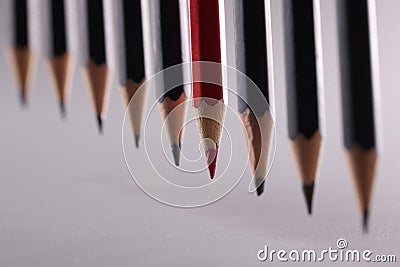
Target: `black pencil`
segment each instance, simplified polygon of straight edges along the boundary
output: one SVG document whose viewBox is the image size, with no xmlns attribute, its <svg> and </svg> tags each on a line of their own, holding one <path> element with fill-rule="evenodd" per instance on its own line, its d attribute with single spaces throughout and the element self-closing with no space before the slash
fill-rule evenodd
<svg viewBox="0 0 400 267">
<path fill-rule="evenodd" d="M 149 55 L 145 60 L 149 76 L 173 66 L 184 63 L 184 49 L 188 49 L 185 42 L 185 38 L 181 30 L 181 19 L 180 0 L 174 0 L 166 1 L 160 0 L 155 0 L 150 2 L 146 5 L 145 24 L 145 45 Z M 156 95 L 161 116 L 165 123 L 170 142 L 175 164 L 179 165 L 180 152 L 183 136 L 183 127 L 187 109 L 187 97 L 185 93 L 183 85 L 173 88 L 169 88 L 168 83 L 169 77 L 164 77 L 164 83 L 157 88 Z M 176 78 L 183 81 L 183 68 L 179 75 L 181 76 Z"/>
<path fill-rule="evenodd" d="M 66 107 L 70 93 L 70 88 L 74 64 L 73 56 L 71 51 L 70 40 L 72 38 L 68 23 L 68 10 L 69 12 L 67 5 L 71 4 L 71 1 L 59 0 L 49 0 L 43 2 L 46 6 L 42 7 L 49 13 L 44 15 L 49 18 L 45 22 L 44 28 L 47 24 L 49 28 L 48 35 L 44 38 L 46 43 L 45 46 L 48 46 L 48 51 L 46 51 L 48 56 L 50 69 L 52 74 L 59 100 L 60 109 L 63 116 L 66 114 Z"/>
<path fill-rule="evenodd" d="M 21 104 L 26 105 L 29 92 L 30 81 L 34 63 L 34 53 L 32 47 L 32 41 L 33 37 L 30 30 L 32 21 L 32 13 L 30 9 L 32 7 L 29 0 L 15 0 L 13 3 L 12 13 L 13 17 L 13 39 L 11 57 L 19 88 Z"/>
<path fill-rule="evenodd" d="M 306 201 L 308 213 L 312 214 L 312 202 L 315 183 L 317 176 L 322 146 L 322 135 L 319 97 L 323 89 L 323 72 L 322 63 L 318 69 L 317 60 L 321 60 L 322 56 L 322 52 L 318 45 L 321 41 L 318 34 L 319 24 L 319 5 L 318 1 L 310 0 L 284 0 L 284 12 L 286 71 L 288 130 L 294 156 L 301 178 L 303 191 Z"/>
<path fill-rule="evenodd" d="M 119 84 L 121 87 L 121 94 L 126 107 L 134 135 L 136 147 L 139 147 L 139 142 L 145 106 L 146 106 L 147 92 L 145 89 L 138 90 L 145 79 L 144 55 L 143 42 L 142 19 L 141 0 L 118 0 L 114 2 L 116 12 L 115 19 L 115 23 L 117 46 L 117 62 L 119 78 Z M 134 94 L 135 96 L 130 104 L 130 102 Z"/>
<path fill-rule="evenodd" d="M 242 77 L 238 79 L 238 111 L 241 115 L 242 121 L 246 131 L 245 135 L 249 137 L 248 144 L 250 169 L 254 178 L 255 185 L 258 195 L 262 194 L 264 190 L 264 182 L 266 178 L 268 170 L 268 160 L 273 131 L 273 122 L 274 90 L 273 86 L 272 57 L 271 23 L 270 18 L 271 13 L 270 1 L 258 0 L 241 0 L 236 2 L 234 9 L 236 56 L 238 70 L 247 75 L 250 80 L 243 80 Z M 251 86 L 252 81 L 258 88 Z M 261 101 L 263 97 L 266 101 Z"/>
<path fill-rule="evenodd" d="M 110 53 L 110 39 L 112 39 L 110 32 L 105 29 L 112 24 L 112 20 L 111 16 L 112 12 L 109 0 L 86 0 L 77 2 L 82 2 L 80 6 L 85 12 L 79 16 L 85 16 L 85 22 L 86 27 L 84 32 L 87 36 L 83 38 L 86 42 L 81 49 L 87 50 L 87 54 L 83 55 L 84 65 L 88 82 L 96 114 L 99 130 L 101 133 L 103 129 L 103 123 L 107 109 L 110 90 L 110 86 L 112 75 L 112 69 L 110 57 L 112 56 Z"/>
<path fill-rule="evenodd" d="M 378 151 L 376 101 L 375 97 L 379 89 L 379 75 L 377 57 L 377 43 L 375 1 L 363 0 L 354 0 L 350 1 L 340 0 L 338 4 L 339 38 L 342 98 L 344 142 L 358 195 L 363 219 L 363 230 L 368 231 L 368 219 L 373 183 L 377 167 Z"/>
</svg>

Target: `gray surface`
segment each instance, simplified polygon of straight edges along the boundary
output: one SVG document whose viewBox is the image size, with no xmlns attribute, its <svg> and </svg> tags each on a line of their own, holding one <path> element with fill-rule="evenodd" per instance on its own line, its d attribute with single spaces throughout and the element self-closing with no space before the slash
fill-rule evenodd
<svg viewBox="0 0 400 267">
<path fill-rule="evenodd" d="M 257 266 L 256 252 L 266 244 L 275 249 L 324 249 L 330 246 L 334 247 L 337 239 L 344 236 L 352 249 L 370 249 L 379 254 L 396 254 L 399 259 L 400 238 L 399 165 L 396 161 L 400 144 L 398 92 L 400 61 L 400 33 L 395 25 L 399 24 L 400 0 L 378 1 L 378 15 L 381 61 L 383 132 L 384 148 L 377 177 L 371 215 L 371 233 L 367 236 L 360 235 L 360 223 L 357 205 L 342 147 L 338 77 L 337 47 L 335 29 L 334 0 L 323 1 L 322 11 L 325 64 L 327 137 L 321 172 L 315 197 L 314 216 L 308 218 L 299 182 L 287 140 L 283 60 L 281 0 L 273 0 L 273 17 L 276 82 L 277 134 L 277 153 L 264 196 L 259 198 L 247 193 L 248 177 L 228 196 L 212 205 L 197 209 L 177 209 L 160 204 L 143 193 L 130 178 L 123 159 L 121 144 L 121 130 L 123 111 L 118 91 L 114 85 L 104 137 L 98 136 L 92 107 L 80 71 L 76 75 L 67 122 L 60 121 L 57 103 L 43 62 L 39 63 L 38 73 L 28 111 L 20 108 L 9 62 L 2 60 L 0 64 L 0 167 L 0 266 L 189 266 L 228 266 Z M 145 159 L 138 152 L 137 167 Z M 183 151 L 190 150 L 187 144 Z"/>
</svg>

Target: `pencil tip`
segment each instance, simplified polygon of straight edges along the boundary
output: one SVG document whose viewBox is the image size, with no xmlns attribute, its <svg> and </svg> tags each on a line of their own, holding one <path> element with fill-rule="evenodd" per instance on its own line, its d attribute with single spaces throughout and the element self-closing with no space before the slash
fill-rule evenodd
<svg viewBox="0 0 400 267">
<path fill-rule="evenodd" d="M 139 134 L 135 134 L 134 136 L 135 140 L 135 144 L 136 148 L 139 148 L 139 144 L 140 136 Z"/>
<path fill-rule="evenodd" d="M 174 159 L 175 165 L 178 166 L 179 166 L 180 160 L 180 150 L 181 146 L 180 142 L 179 144 L 174 143 L 173 145 L 172 143 L 172 151 Z"/>
<path fill-rule="evenodd" d="M 369 229 L 368 228 L 368 222 L 369 214 L 368 209 L 366 209 L 364 210 L 363 219 L 363 231 L 364 233 L 368 233 Z"/>
<path fill-rule="evenodd" d="M 98 123 L 99 133 L 101 133 L 102 135 L 103 131 L 103 120 L 101 115 L 99 113 L 97 116 L 97 121 Z"/>
<path fill-rule="evenodd" d="M 310 183 L 312 184 L 303 184 L 303 191 L 305 198 L 307 206 L 309 216 L 310 215 L 312 214 L 312 204 L 314 188 L 314 182 Z"/>
<path fill-rule="evenodd" d="M 257 196 L 261 196 L 263 194 L 265 185 L 265 181 L 264 178 L 256 178 L 255 180 L 255 184 L 256 188 Z"/>
<path fill-rule="evenodd" d="M 59 104 L 60 108 L 60 113 L 62 118 L 65 119 L 67 114 L 66 115 L 66 110 L 65 103 L 62 101 L 61 100 Z"/>
<path fill-rule="evenodd" d="M 26 107 L 28 103 L 27 98 L 25 91 L 21 89 L 20 98 L 20 102 L 22 107 Z"/>
<path fill-rule="evenodd" d="M 218 147 L 215 149 L 210 149 L 206 151 L 206 158 L 209 171 L 209 172 L 211 179 L 213 179 L 215 175 L 216 169 L 216 164 L 218 152 Z"/>
</svg>

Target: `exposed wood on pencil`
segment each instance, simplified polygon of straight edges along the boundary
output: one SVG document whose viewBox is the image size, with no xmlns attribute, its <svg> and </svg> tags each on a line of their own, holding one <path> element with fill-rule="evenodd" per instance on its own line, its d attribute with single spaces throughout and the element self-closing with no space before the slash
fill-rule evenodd
<svg viewBox="0 0 400 267">
<path fill-rule="evenodd" d="M 223 124 L 225 117 L 226 107 L 223 102 L 218 102 L 213 105 L 209 105 L 206 101 L 202 100 L 198 108 L 194 108 L 196 118 L 197 126 L 201 138 L 203 142 L 203 147 L 206 157 L 206 161 L 209 171 L 211 179 L 213 179 L 215 175 L 216 169 L 216 165 L 220 141 L 222 133 L 223 128 Z"/>
<path fill-rule="evenodd" d="M 272 65 L 273 58 L 272 51 L 270 1 L 258 0 L 249 1 L 245 0 L 237 0 L 234 6 L 235 44 L 236 63 L 238 70 L 245 74 L 248 80 L 243 77 L 239 76 L 237 80 L 238 102 L 238 112 L 240 113 L 244 127 L 246 139 L 248 146 L 248 155 L 250 163 L 250 169 L 258 197 L 263 193 L 265 181 L 268 173 L 268 158 L 270 151 L 274 125 L 273 118 L 273 113 L 274 99 L 273 95 L 274 87 Z"/>
<path fill-rule="evenodd" d="M 301 176 L 302 180 L 305 184 L 309 184 L 313 183 L 317 174 L 318 168 L 320 164 L 320 154 L 322 146 L 322 139 L 321 134 L 317 130 L 311 138 L 307 139 L 302 134 L 298 134 L 291 143 L 292 148 L 299 172 Z"/>
<path fill-rule="evenodd" d="M 143 44 L 142 11 L 142 5 L 141 0 L 113 0 L 115 14 L 114 15 L 114 25 L 116 37 L 116 57 L 118 70 L 117 74 L 122 100 L 126 109 L 126 121 L 129 121 L 133 132 L 135 146 L 139 147 L 140 136 L 142 128 L 143 120 L 147 99 L 147 90 L 142 86 L 145 79 L 144 50 Z"/>
<path fill-rule="evenodd" d="M 106 14 L 112 14 L 111 10 L 106 9 L 111 7 L 105 4 L 110 3 L 105 0 L 86 0 L 87 30 L 88 40 L 87 38 L 88 61 L 85 66 L 90 90 L 96 114 L 99 130 L 101 133 L 103 129 L 103 123 L 107 110 L 110 91 L 110 86 L 112 75 L 110 68 L 112 61 L 110 61 L 111 56 L 108 49 L 110 44 L 108 41 L 112 32 L 106 31 L 107 25 L 106 26 L 107 19 Z"/>
<path fill-rule="evenodd" d="M 374 179 L 377 167 L 379 147 L 378 136 L 379 131 L 378 124 L 379 112 L 377 102 L 379 98 L 379 62 L 376 25 L 376 11 L 375 0 L 365 0 L 349 1 L 339 0 L 338 5 L 339 38 L 342 104 L 344 143 L 359 201 L 362 220 L 362 227 L 365 232 L 368 228 L 368 219 Z"/>
<path fill-rule="evenodd" d="M 365 230 L 367 227 L 367 222 L 366 222 L 368 215 L 364 216 L 368 211 L 371 199 L 374 178 L 376 173 L 378 158 L 377 152 L 375 149 L 367 150 L 362 149 L 360 146 L 356 146 L 347 152 L 348 158 L 349 163 L 358 197 L 361 212 L 366 219 L 363 219 L 363 226 Z"/>
<path fill-rule="evenodd" d="M 34 56 L 32 52 L 29 48 L 14 48 L 11 53 L 11 57 L 14 68 L 17 78 L 17 80 L 20 92 L 21 102 L 23 105 L 27 104 L 27 100 L 29 92 L 30 85 L 30 81 L 32 70 L 34 63 Z"/>
<path fill-rule="evenodd" d="M 98 120 L 98 124 L 100 132 L 102 131 L 102 121 L 104 120 L 104 116 L 107 110 L 108 103 L 110 90 L 111 72 L 105 64 L 97 65 L 94 61 L 90 60 L 87 66 L 86 71 L 86 75 L 89 85 L 90 90 L 92 97 L 94 106 Z"/>
<path fill-rule="evenodd" d="M 187 104 L 187 98 L 183 90 L 182 91 L 178 99 L 175 100 L 168 97 L 165 97 L 163 101 L 159 102 L 158 106 L 168 134 L 174 159 L 176 165 L 179 166 L 180 150 L 183 138 L 184 128 L 184 124 L 186 116 Z"/>
<path fill-rule="evenodd" d="M 211 178 L 215 176 L 219 142 L 222 134 L 222 126 L 225 115 L 225 106 L 223 102 L 222 73 L 222 68 L 217 68 L 215 74 L 218 80 L 212 81 L 217 84 L 198 82 L 193 83 L 193 96 L 194 100 L 193 105 L 197 120 L 197 124 L 200 135 L 203 141 L 206 158 Z M 191 37 L 191 53 L 193 62 L 202 61 L 208 61 L 217 63 L 221 63 L 221 43 L 219 11 L 219 0 L 190 0 L 190 15 Z M 193 79 L 198 81 L 201 76 L 200 68 L 193 64 Z M 211 118 L 205 115 L 210 114 L 210 110 L 212 111 Z"/>
<path fill-rule="evenodd" d="M 188 42 L 185 34 L 181 30 L 183 17 L 182 13 L 180 0 L 171 0 L 167 1 L 159 0 L 154 0 L 145 4 L 143 16 L 144 19 L 143 24 L 144 42 L 146 53 L 145 61 L 146 69 L 146 75 L 150 77 L 156 73 L 172 67 L 176 70 L 176 80 L 183 80 L 183 69 L 176 66 L 183 63 L 184 57 L 188 52 Z M 179 154 L 183 136 L 179 133 L 183 128 L 186 115 L 186 102 L 187 98 L 184 89 L 185 85 L 180 85 L 170 89 L 168 80 L 172 77 L 163 76 L 163 81 L 159 86 L 155 87 L 158 104 L 161 116 L 166 126 L 166 130 L 170 140 L 173 157 L 176 165 L 179 165 Z"/>
<path fill-rule="evenodd" d="M 20 92 L 20 100 L 22 105 L 26 105 L 28 100 L 30 82 L 34 66 L 34 54 L 31 45 L 30 26 L 32 18 L 30 16 L 28 0 L 14 0 L 12 14 L 13 12 L 13 46 L 11 52 L 11 59 Z"/>
<path fill-rule="evenodd" d="M 68 102 L 71 88 L 71 84 L 74 62 L 71 56 L 67 54 L 63 54 L 63 55 L 52 58 L 49 62 L 50 69 L 52 74 L 56 89 L 59 100 L 62 115 L 65 115 L 65 108 Z"/>
<path fill-rule="evenodd" d="M 320 155 L 322 148 L 322 137 L 319 131 L 316 131 L 311 138 L 307 138 L 302 134 L 298 134 L 291 142 L 292 149 L 297 167 L 301 177 L 303 184 L 303 190 L 305 195 L 307 206 L 309 213 L 311 213 L 312 209 L 311 205 L 313 196 L 314 184 L 320 164 Z"/>
<path fill-rule="evenodd" d="M 46 23 L 50 24 L 47 38 L 45 38 L 48 47 L 49 63 L 51 74 L 54 81 L 56 92 L 59 100 L 61 115 L 66 116 L 66 106 L 67 106 L 71 89 L 71 83 L 74 65 L 73 56 L 71 52 L 71 48 L 68 44 L 68 40 L 72 38 L 69 34 L 67 26 L 67 17 L 68 17 L 66 4 L 65 0 L 50 0 L 45 3 L 44 9 L 48 9 L 49 18 Z M 47 24 L 42 26 L 47 27 Z"/>
<path fill-rule="evenodd" d="M 241 113 L 241 118 L 244 126 L 245 134 L 248 140 L 248 153 L 249 157 L 250 169 L 255 179 L 255 186 L 257 189 L 257 193 L 259 196 L 263 192 L 264 186 L 264 181 L 267 175 L 267 170 L 269 157 L 269 152 L 272 138 L 273 134 L 273 127 L 274 123 L 270 112 L 267 112 L 259 118 L 256 117 L 253 112 L 252 113 L 248 107 L 242 115 Z"/>
<path fill-rule="evenodd" d="M 319 10 L 318 2 L 313 0 L 287 0 L 284 6 L 285 40 L 287 105 L 288 125 L 289 138 L 292 144 L 295 159 L 302 182 L 303 191 L 309 215 L 312 211 L 312 201 L 322 149 L 322 144 L 323 140 L 321 130 L 320 99 L 323 89 L 323 71 L 322 67 L 318 67 L 318 62 L 322 56 L 322 52 L 319 48 L 318 44 L 322 41 L 319 31 L 320 27 Z"/>
<path fill-rule="evenodd" d="M 142 83 L 136 83 L 128 80 L 125 87 L 120 90 L 122 98 L 124 103 L 127 108 L 127 115 L 129 118 L 134 135 L 136 148 L 139 146 L 139 142 L 142 124 L 144 113 L 145 105 L 147 101 L 147 92 L 146 88 L 141 88 Z"/>
</svg>

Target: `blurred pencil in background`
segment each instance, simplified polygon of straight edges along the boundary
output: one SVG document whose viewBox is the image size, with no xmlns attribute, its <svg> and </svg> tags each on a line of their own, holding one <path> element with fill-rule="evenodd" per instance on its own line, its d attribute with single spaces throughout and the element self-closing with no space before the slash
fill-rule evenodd
<svg viewBox="0 0 400 267">
<path fill-rule="evenodd" d="M 305 197 L 308 213 L 312 214 L 312 204 L 314 189 L 320 163 L 321 153 L 323 141 L 322 122 L 322 96 L 324 84 L 322 58 L 322 49 L 320 12 L 319 1 L 309 0 L 284 0 L 284 14 L 286 70 L 286 79 L 288 126 L 289 139 L 291 140 L 292 150 L 298 169 L 301 178 L 303 191 Z"/>
<path fill-rule="evenodd" d="M 16 0 L 11 2 L 12 23 L 11 21 L 12 37 L 11 50 L 10 54 L 20 93 L 20 99 L 22 106 L 27 104 L 30 87 L 32 73 L 34 72 L 35 64 L 35 51 L 34 42 L 39 38 L 35 23 L 35 11 L 37 9 L 38 3 L 33 0 Z"/>
<path fill-rule="evenodd" d="M 75 40 L 77 39 L 77 34 L 75 20 L 76 8 L 74 0 L 43 0 L 41 8 L 43 44 L 44 53 L 48 61 L 49 67 L 54 83 L 59 101 L 60 110 L 62 116 L 66 116 L 66 106 L 68 103 L 70 93 L 74 70 L 76 46 Z"/>
<path fill-rule="evenodd" d="M 80 55 L 87 79 L 93 102 L 99 129 L 101 133 L 103 130 L 103 123 L 107 111 L 110 92 L 110 86 L 112 78 L 112 71 L 114 67 L 114 55 L 113 46 L 115 41 L 113 34 L 113 9 L 112 0 L 82 0 L 78 2 L 78 18 L 82 20 L 79 22 L 80 42 L 81 40 L 80 49 L 81 55 Z"/>
<path fill-rule="evenodd" d="M 121 89 L 121 95 L 127 111 L 134 135 L 136 148 L 138 148 L 144 114 L 147 101 L 147 91 L 144 87 L 138 91 L 145 79 L 144 53 L 143 44 L 142 15 L 141 0 L 117 0 L 113 1 L 114 7 L 114 12 L 116 47 L 116 66 L 118 74 L 119 82 Z"/>
<path fill-rule="evenodd" d="M 368 232 L 368 218 L 374 179 L 376 173 L 379 149 L 378 126 L 378 107 L 377 98 L 380 90 L 376 14 L 375 0 L 355 0 L 351 1 L 341 0 L 338 3 L 339 41 L 343 119 L 344 139 L 344 145 L 347 152 L 351 170 L 358 196 L 361 211 L 363 218 L 363 231 Z"/>
</svg>

